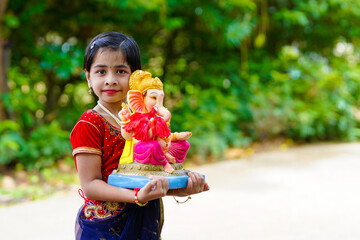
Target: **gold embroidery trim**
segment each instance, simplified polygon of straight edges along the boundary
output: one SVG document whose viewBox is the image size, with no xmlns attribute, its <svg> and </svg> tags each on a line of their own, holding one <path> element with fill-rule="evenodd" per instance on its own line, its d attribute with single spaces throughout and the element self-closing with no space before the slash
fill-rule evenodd
<svg viewBox="0 0 360 240">
<path fill-rule="evenodd" d="M 94 212 L 94 217 L 99 219 L 108 217 L 114 214 L 113 213 L 113 212 L 118 210 L 120 211 L 118 202 L 112 202 L 108 201 L 104 204 L 99 204 L 89 205 L 85 206 L 84 210 L 84 214 L 86 218 L 90 218 L 92 216 L 92 212 Z M 107 213 L 101 213 L 99 212 L 102 211 L 106 212 L 105 211 L 106 208 L 108 210 Z"/>
<path fill-rule="evenodd" d="M 79 120 L 81 121 L 78 121 L 78 123 L 82 122 L 87 123 L 91 125 L 100 133 L 100 130 L 92 123 L 88 121 L 83 120 Z"/>
<path fill-rule="evenodd" d="M 102 155 L 102 151 L 99 149 L 88 147 L 79 147 L 75 149 L 74 148 L 72 155 L 73 153 L 73 157 L 74 156 L 79 153 L 89 153 L 99 155 L 101 156 Z"/>
<path fill-rule="evenodd" d="M 82 122 L 85 123 L 87 123 L 91 125 L 100 133 L 100 131 L 95 125 L 90 122 L 83 120 L 79 120 L 75 125 L 73 129 L 70 134 L 71 136 L 72 134 L 72 133 L 78 124 Z"/>
</svg>

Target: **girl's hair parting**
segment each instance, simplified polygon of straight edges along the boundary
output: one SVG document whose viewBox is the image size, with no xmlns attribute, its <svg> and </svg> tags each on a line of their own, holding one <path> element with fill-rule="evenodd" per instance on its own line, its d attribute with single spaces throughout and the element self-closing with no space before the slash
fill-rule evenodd
<svg viewBox="0 0 360 240">
<path fill-rule="evenodd" d="M 87 70 L 89 73 L 95 55 L 100 48 L 106 48 L 114 50 L 120 49 L 124 55 L 125 59 L 127 63 L 130 67 L 132 72 L 137 70 L 141 70 L 141 57 L 139 49 L 137 44 L 134 39 L 123 34 L 118 32 L 105 32 L 96 36 L 91 40 L 86 49 L 84 59 L 84 70 Z"/>
</svg>

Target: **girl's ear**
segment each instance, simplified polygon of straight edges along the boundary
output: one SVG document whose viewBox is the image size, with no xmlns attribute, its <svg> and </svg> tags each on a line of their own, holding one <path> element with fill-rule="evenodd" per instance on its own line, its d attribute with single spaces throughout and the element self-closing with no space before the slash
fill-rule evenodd
<svg viewBox="0 0 360 240">
<path fill-rule="evenodd" d="M 89 89 L 91 86 L 90 73 L 85 69 L 84 72 L 88 83 Z"/>
</svg>

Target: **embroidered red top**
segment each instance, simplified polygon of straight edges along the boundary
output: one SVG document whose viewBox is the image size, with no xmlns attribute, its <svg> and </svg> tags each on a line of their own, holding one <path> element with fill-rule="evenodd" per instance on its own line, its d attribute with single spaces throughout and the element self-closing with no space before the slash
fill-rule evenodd
<svg viewBox="0 0 360 240">
<path fill-rule="evenodd" d="M 70 139 L 73 149 L 73 155 L 75 159 L 75 164 L 77 168 L 76 159 L 76 155 L 80 153 L 89 153 L 101 156 L 102 162 L 101 166 L 102 178 L 107 183 L 108 177 L 119 164 L 119 160 L 124 148 L 125 141 L 121 135 L 121 130 L 118 128 L 110 124 L 107 120 L 94 110 L 91 109 L 86 111 L 80 118 L 74 127 L 70 135 Z M 84 217 L 89 220 L 108 217 L 112 215 L 116 214 L 124 208 L 125 203 L 120 203 L 101 201 L 86 198 L 80 189 L 80 196 L 84 198 L 85 202 L 84 207 Z"/>
<path fill-rule="evenodd" d="M 89 153 L 101 156 L 102 161 L 101 168 L 103 181 L 107 182 L 108 177 L 112 172 L 118 166 L 120 157 L 123 151 L 125 141 L 121 135 L 121 130 L 118 128 L 112 125 L 104 118 L 94 110 L 90 109 L 84 113 L 74 127 L 70 135 L 70 139 L 73 149 L 73 156 L 74 156 L 76 166 L 76 154 L 83 153 Z"/>
</svg>

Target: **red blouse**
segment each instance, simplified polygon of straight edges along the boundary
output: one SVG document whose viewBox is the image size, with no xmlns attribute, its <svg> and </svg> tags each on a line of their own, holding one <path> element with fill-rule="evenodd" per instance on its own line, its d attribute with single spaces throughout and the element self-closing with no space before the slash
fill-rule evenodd
<svg viewBox="0 0 360 240">
<path fill-rule="evenodd" d="M 118 166 L 120 157 L 123 151 L 125 141 L 121 135 L 121 130 L 118 128 L 112 125 L 103 117 L 94 110 L 90 109 L 84 113 L 74 127 L 69 138 L 73 148 L 73 155 L 75 159 L 75 163 L 77 168 L 76 159 L 76 155 L 80 153 L 89 153 L 101 156 L 102 161 L 101 168 L 103 181 L 107 182 L 109 176 Z"/>
</svg>

